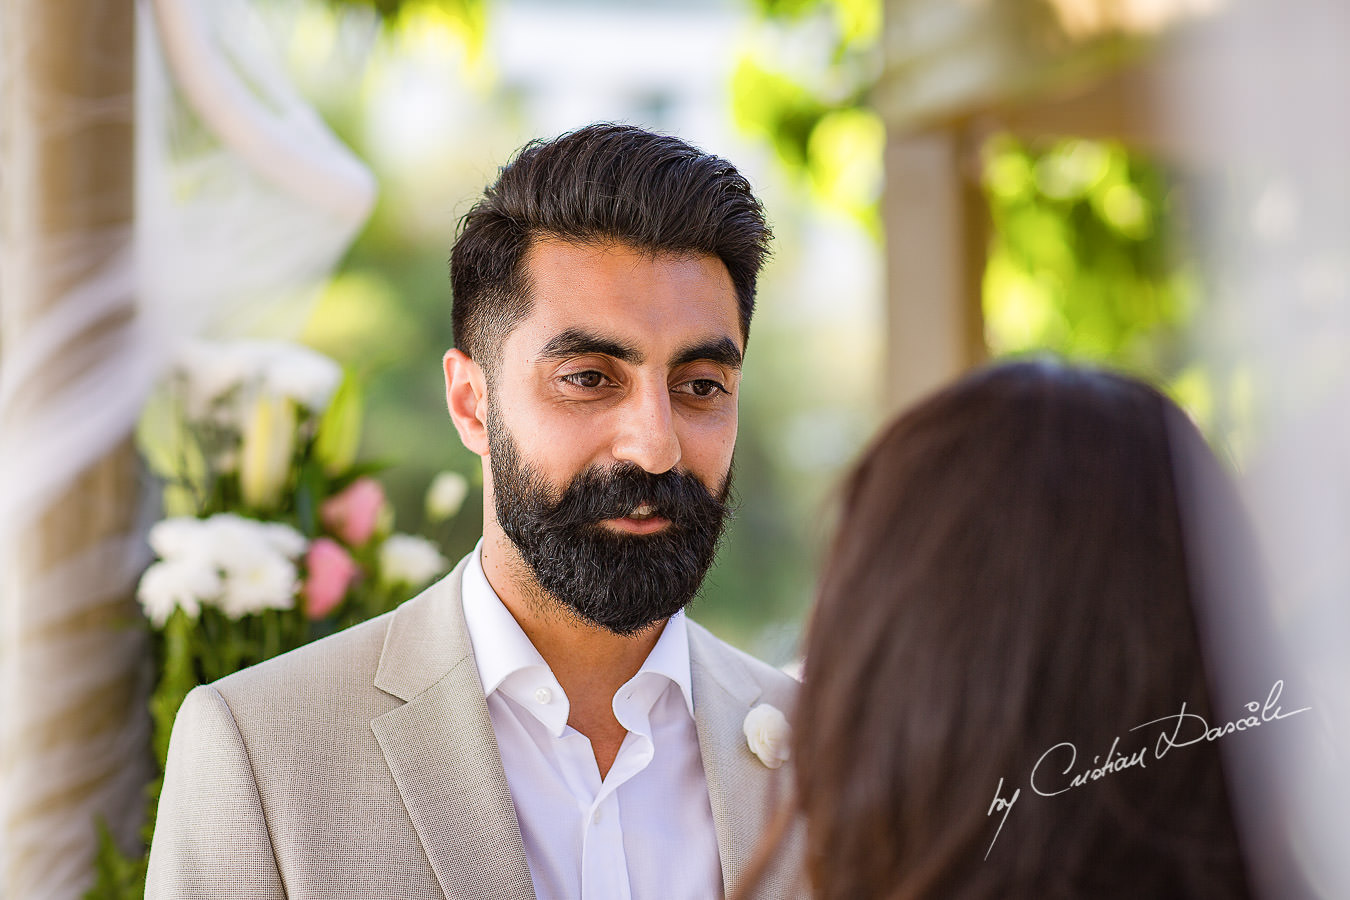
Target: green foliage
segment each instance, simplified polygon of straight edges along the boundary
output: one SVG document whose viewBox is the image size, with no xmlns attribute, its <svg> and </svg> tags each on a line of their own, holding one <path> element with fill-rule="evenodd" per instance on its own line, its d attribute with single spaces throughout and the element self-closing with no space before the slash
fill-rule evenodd
<svg viewBox="0 0 1350 900">
<path fill-rule="evenodd" d="M 405 12 L 431 10 L 453 19 L 462 24 L 466 31 L 480 40 L 485 28 L 487 7 L 487 0 L 327 0 L 334 9 L 362 9 L 371 10 L 389 22 L 396 22 Z"/>
<path fill-rule="evenodd" d="M 319 424 L 315 440 L 314 457 L 327 475 L 334 476 L 350 469 L 355 462 L 361 438 L 363 410 L 363 392 L 359 381 L 349 369 L 344 372 L 344 376 Z"/>
<path fill-rule="evenodd" d="M 732 83 L 733 111 L 737 122 L 741 127 L 766 139 L 771 143 L 782 162 L 793 169 L 809 168 L 810 161 L 809 146 L 811 136 L 816 126 L 833 106 L 796 78 L 785 73 L 772 70 L 752 59 L 742 59 L 735 70 Z"/>
<path fill-rule="evenodd" d="M 147 871 L 148 855 L 127 856 L 121 853 L 105 821 L 101 819 L 97 822 L 98 842 L 95 860 L 95 884 L 84 894 L 85 900 L 121 900 L 125 898 L 138 898 L 144 896 Z"/>
<path fill-rule="evenodd" d="M 1153 161 L 1116 143 L 1070 140 L 1033 148 L 1003 136 L 987 146 L 983 184 L 994 226 L 983 289 L 987 339 L 995 355 L 1049 351 L 1067 358 L 1104 363 L 1134 371 L 1166 385 L 1204 424 L 1217 401 L 1213 379 L 1188 362 L 1183 340 L 1197 304 L 1196 276 L 1179 251 L 1181 237 L 1169 175 Z M 756 0 L 769 26 L 784 36 L 823 35 L 827 49 L 814 56 L 768 50 L 745 55 L 733 78 L 733 109 L 739 126 L 769 143 L 784 166 L 828 206 L 845 210 L 876 231 L 885 128 L 865 105 L 880 68 L 881 0 Z"/>
<path fill-rule="evenodd" d="M 189 496 L 204 489 L 208 478 L 209 467 L 197 434 L 183 423 L 180 410 L 182 401 L 172 390 L 163 390 L 152 393 L 137 423 L 137 444 L 151 471 L 159 473 L 174 473 L 173 481 L 182 483 Z"/>
<path fill-rule="evenodd" d="M 983 182 L 994 228 L 982 293 L 986 337 L 995 356 L 1049 352 L 1065 358 L 1124 369 L 1160 385 L 1196 420 L 1211 442 L 1236 459 L 1241 457 L 1255 420 L 1254 387 L 1248 369 L 1239 363 L 1196 360 L 1193 325 L 1205 292 L 1188 245 L 1187 218 L 1178 179 L 1158 163 L 1117 143 L 1069 139 L 1037 147 L 1003 136 L 986 146 Z"/>
<path fill-rule="evenodd" d="M 1177 250 L 1179 237 L 1167 173 L 1155 163 L 1114 143 L 1068 139 L 1039 150 L 1004 136 L 991 141 L 985 152 L 984 185 L 994 229 L 984 283 L 985 334 L 995 355 L 1050 351 L 1067 358 L 1108 363 L 1167 382 L 1180 375 L 1185 362 L 1183 336 L 1195 305 L 1195 277 Z"/>
<path fill-rule="evenodd" d="M 858 283 L 841 291 L 829 313 L 826 301 L 803 290 L 801 281 L 822 231 L 849 231 L 879 244 L 884 122 L 867 104 L 880 70 L 881 0 L 757 0 L 762 17 L 732 72 L 732 111 L 737 128 L 772 149 L 789 192 L 765 196 L 775 209 L 776 255 L 761 281 L 761 304 L 741 395 L 741 425 L 736 449 L 737 493 L 746 499 L 733 521 L 694 614 L 720 633 L 770 659 L 784 662 L 794 656 L 798 621 L 811 600 L 827 530 L 824 510 L 840 471 L 873 425 L 879 338 L 869 324 L 868 297 L 853 296 Z"/>
<path fill-rule="evenodd" d="M 387 236 L 368 233 L 359 241 L 345 267 L 325 291 L 301 338 L 305 343 L 346 362 L 363 389 L 364 426 L 359 456 L 394 461 L 380 476 L 401 521 L 422 532 L 429 527 L 423 511 L 426 487 L 435 473 L 448 468 L 467 473 L 480 472 L 479 459 L 460 444 L 446 411 L 440 358 L 453 343 L 445 257 L 453 224 L 447 224 L 446 247 L 416 248 L 386 240 Z M 456 557 L 470 550 L 481 533 L 480 501 L 470 496 L 463 512 L 434 532 L 449 556 Z"/>
<path fill-rule="evenodd" d="M 756 4 L 764 16 L 770 20 L 797 22 L 808 20 L 826 24 L 837 37 L 836 54 L 840 56 L 868 48 L 876 42 L 881 30 L 883 7 L 881 0 L 756 0 Z"/>
<path fill-rule="evenodd" d="M 788 171 L 800 178 L 824 205 L 843 209 L 874 230 L 878 228 L 877 203 L 880 192 L 884 124 L 866 105 L 880 69 L 881 0 L 758 0 L 769 30 L 784 37 L 760 51 L 746 54 L 737 65 L 732 82 L 733 114 L 739 128 L 768 142 Z M 811 47 L 793 54 L 780 50 L 783 45 Z"/>
</svg>

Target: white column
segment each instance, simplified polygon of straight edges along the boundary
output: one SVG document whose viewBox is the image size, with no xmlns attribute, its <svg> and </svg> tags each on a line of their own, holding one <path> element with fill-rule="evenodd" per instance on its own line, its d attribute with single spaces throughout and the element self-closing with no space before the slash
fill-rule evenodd
<svg viewBox="0 0 1350 900">
<path fill-rule="evenodd" d="M 32 492 L 33 473 L 57 464 L 49 450 L 34 451 L 37 435 L 62 435 L 59 411 L 99 363 L 124 346 L 135 316 L 131 244 L 134 197 L 133 99 L 135 4 L 127 0 L 4 0 L 3 19 L 0 178 L 4 178 L 0 240 L 0 577 L 0 686 L 0 839 L 4 868 L 0 891 L 9 898 L 77 897 L 88 884 L 98 814 L 125 838 L 136 839 L 148 769 L 144 696 L 145 643 L 131 589 L 145 556 L 133 529 L 139 502 L 138 469 L 129 434 L 57 491 Z"/>
<path fill-rule="evenodd" d="M 987 215 L 975 173 L 968 172 L 959 132 L 946 130 L 916 134 L 890 134 L 885 157 L 886 186 L 883 211 L 886 234 L 888 335 L 886 404 L 891 411 L 902 408 L 985 358 L 980 298 L 987 239 Z"/>
</svg>

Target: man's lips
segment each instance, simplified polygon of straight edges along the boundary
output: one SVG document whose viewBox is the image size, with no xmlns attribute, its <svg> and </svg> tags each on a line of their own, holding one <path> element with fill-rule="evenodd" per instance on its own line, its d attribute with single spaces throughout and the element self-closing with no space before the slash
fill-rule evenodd
<svg viewBox="0 0 1350 900">
<path fill-rule="evenodd" d="M 653 505 L 645 503 L 634 508 L 628 516 L 602 520 L 601 524 L 611 529 L 633 534 L 650 534 L 664 529 L 670 525 L 670 520 L 657 514 L 657 510 Z"/>
</svg>

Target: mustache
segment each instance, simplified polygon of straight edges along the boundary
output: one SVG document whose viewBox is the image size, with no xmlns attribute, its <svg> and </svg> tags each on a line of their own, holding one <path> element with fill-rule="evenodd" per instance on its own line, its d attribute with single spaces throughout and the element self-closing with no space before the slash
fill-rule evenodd
<svg viewBox="0 0 1350 900">
<path fill-rule="evenodd" d="M 700 480 L 688 472 L 675 470 L 654 474 L 632 463 L 621 463 L 610 468 L 591 467 L 573 479 L 556 503 L 542 513 L 540 525 L 549 529 L 564 529 L 596 524 L 603 520 L 628 516 L 639 506 L 647 505 L 654 508 L 654 513 L 669 520 L 675 528 L 696 529 L 706 527 L 734 514 L 734 504 L 729 498 L 731 478 L 729 472 L 718 495 L 714 495 Z"/>
</svg>

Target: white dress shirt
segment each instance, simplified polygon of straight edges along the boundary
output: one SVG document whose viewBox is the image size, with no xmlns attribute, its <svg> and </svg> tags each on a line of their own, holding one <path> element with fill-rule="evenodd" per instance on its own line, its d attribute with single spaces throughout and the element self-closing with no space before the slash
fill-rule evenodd
<svg viewBox="0 0 1350 900">
<path fill-rule="evenodd" d="M 462 592 L 465 617 L 499 750 L 522 834 L 529 869 L 538 900 L 705 900 L 722 896 L 720 862 L 706 780 L 694 721 L 687 628 L 683 613 L 672 616 L 641 669 L 614 695 L 614 715 L 628 732 L 607 775 L 602 781 L 589 739 L 567 724 L 570 703 L 550 669 L 488 582 L 481 563 L 481 541 L 464 571 Z"/>
</svg>

